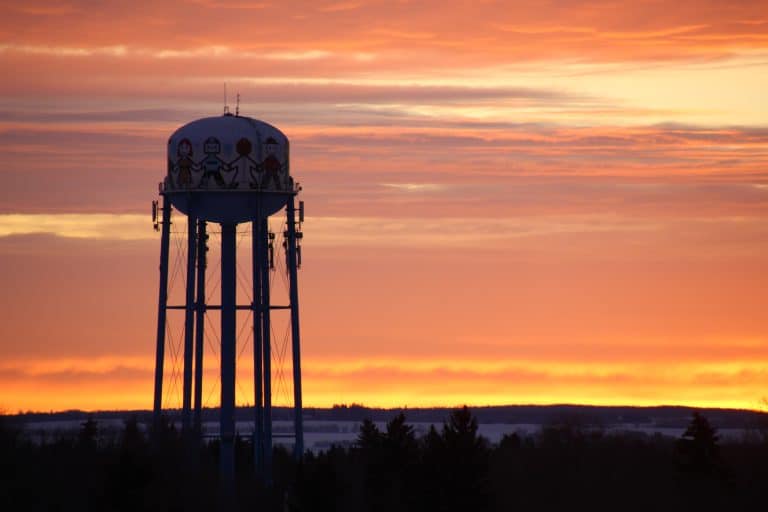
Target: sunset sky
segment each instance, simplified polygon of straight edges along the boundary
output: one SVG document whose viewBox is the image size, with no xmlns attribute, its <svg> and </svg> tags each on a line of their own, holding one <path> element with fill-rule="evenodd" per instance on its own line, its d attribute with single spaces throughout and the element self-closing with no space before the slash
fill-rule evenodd
<svg viewBox="0 0 768 512">
<path fill-rule="evenodd" d="M 231 107 L 239 91 L 241 113 L 276 125 L 290 138 L 292 174 L 303 184 L 307 213 L 300 278 L 305 404 L 317 406 L 356 402 L 374 406 L 442 406 L 521 403 L 656 404 L 763 408 L 768 389 L 768 15 L 765 1 L 680 0 L 510 1 L 424 1 L 258 2 L 217 0 L 138 1 L 5 2 L 0 19 L 0 174 L 0 410 L 149 409 L 152 399 L 160 237 L 151 227 L 150 206 L 165 171 L 167 137 L 186 121 L 222 113 L 226 81 Z M 166 405 L 178 407 L 179 317 L 171 314 Z M 206 406 L 218 405 L 215 327 L 219 317 L 212 313 L 206 360 Z M 252 403 L 250 337 L 240 338 L 238 404 Z M 276 369 L 291 358 L 282 351 L 286 319 L 276 314 Z M 275 402 L 286 403 L 290 388 L 276 375 Z M 172 240 L 172 262 L 184 252 L 180 234 Z M 176 279 L 171 300 L 179 300 L 183 279 Z M 180 215 L 173 231 L 185 231 Z"/>
</svg>

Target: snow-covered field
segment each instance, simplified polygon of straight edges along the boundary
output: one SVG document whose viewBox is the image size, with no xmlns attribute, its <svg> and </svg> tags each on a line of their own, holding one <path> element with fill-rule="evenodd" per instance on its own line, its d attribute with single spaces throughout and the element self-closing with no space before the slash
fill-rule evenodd
<svg viewBox="0 0 768 512">
<path fill-rule="evenodd" d="M 360 423 L 352 421 L 315 421 L 305 421 L 305 445 L 309 450 L 317 451 L 326 449 L 333 445 L 349 446 L 357 439 Z M 80 427 L 83 420 L 57 420 L 25 423 L 24 430 L 27 436 L 35 442 L 48 442 L 60 437 L 69 437 L 77 434 Z M 541 428 L 540 424 L 521 423 L 519 424 L 479 424 L 479 433 L 493 443 L 498 443 L 505 434 L 516 433 L 522 437 L 535 435 Z M 603 429 L 606 434 L 633 433 L 637 435 L 658 435 L 676 438 L 683 434 L 684 428 L 659 427 L 649 424 L 617 424 Z M 294 429 L 291 421 L 275 421 L 273 424 L 274 444 L 293 445 L 293 439 L 290 435 Z M 99 420 L 98 427 L 102 435 L 106 438 L 116 437 L 123 428 L 123 420 L 112 420 Z M 744 437 L 747 432 L 742 429 L 731 428 L 718 430 L 723 441 L 735 441 Z M 238 422 L 236 426 L 237 432 L 244 437 L 252 436 L 253 424 L 249 422 Z M 206 422 L 203 426 L 205 435 L 212 438 L 219 434 L 218 422 Z M 409 423 L 414 429 L 417 437 L 426 434 L 432 423 Z M 386 428 L 386 422 L 375 422 L 381 431 Z M 440 429 L 442 424 L 435 424 L 436 428 Z"/>
</svg>

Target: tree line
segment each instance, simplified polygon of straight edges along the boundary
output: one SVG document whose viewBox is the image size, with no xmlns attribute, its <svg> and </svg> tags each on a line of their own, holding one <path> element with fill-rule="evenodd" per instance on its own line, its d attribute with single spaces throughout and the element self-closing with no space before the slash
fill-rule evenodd
<svg viewBox="0 0 768 512">
<path fill-rule="evenodd" d="M 477 419 L 466 406 L 452 411 L 441 426 L 432 426 L 426 434 L 418 437 L 403 412 L 396 415 L 381 429 L 370 419 L 362 421 L 356 443 L 350 447 L 335 446 L 317 453 L 308 451 L 300 464 L 282 447 L 274 447 L 272 484 L 268 486 L 254 478 L 251 440 L 237 438 L 237 509 L 242 510 L 308 511 L 446 511 L 579 510 L 678 510 L 709 509 L 746 510 L 764 503 L 768 479 L 768 436 L 765 429 L 748 438 L 723 444 L 707 418 L 695 412 L 685 433 L 678 439 L 654 435 L 606 433 L 575 418 L 564 418 L 542 427 L 535 436 L 506 435 L 496 444 L 479 435 Z M 30 441 L 9 417 L 0 417 L 0 510 L 112 510 L 213 511 L 218 509 L 218 442 L 191 446 L 170 422 L 146 436 L 135 418 L 127 420 L 118 438 L 104 439 L 99 436 L 99 424 L 91 418 L 83 423 L 77 436 L 60 436 L 43 444 Z"/>
</svg>

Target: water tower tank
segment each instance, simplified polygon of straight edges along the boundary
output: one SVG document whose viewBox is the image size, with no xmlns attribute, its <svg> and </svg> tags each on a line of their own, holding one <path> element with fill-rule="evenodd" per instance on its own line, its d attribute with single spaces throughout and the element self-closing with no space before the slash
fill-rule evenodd
<svg viewBox="0 0 768 512">
<path fill-rule="evenodd" d="M 178 128 L 168 140 L 168 170 L 163 185 L 163 191 L 175 208 L 186 214 L 202 220 L 220 223 L 240 223 L 266 218 L 284 207 L 288 198 L 294 191 L 294 184 L 289 172 L 289 141 L 282 132 L 270 124 L 247 117 L 225 114 L 221 116 L 198 119 Z"/>
</svg>

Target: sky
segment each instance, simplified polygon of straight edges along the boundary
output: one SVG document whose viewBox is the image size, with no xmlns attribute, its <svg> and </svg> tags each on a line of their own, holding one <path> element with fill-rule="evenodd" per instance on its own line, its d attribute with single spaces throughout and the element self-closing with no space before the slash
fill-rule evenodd
<svg viewBox="0 0 768 512">
<path fill-rule="evenodd" d="M 768 317 L 765 313 L 768 245 L 768 15 L 764 1 L 658 0 L 253 2 L 221 0 L 138 2 L 48 1 L 5 3 L 0 20 L 0 147 L 3 157 L 0 201 L 0 410 L 149 409 L 152 403 L 160 235 L 151 228 L 150 206 L 165 171 L 167 137 L 184 122 L 223 113 L 225 82 L 230 108 L 240 93 L 240 113 L 277 125 L 291 140 L 291 173 L 302 185 L 306 208 L 300 288 L 304 400 L 309 407 L 355 402 L 381 407 L 564 403 L 765 408 L 768 385 Z M 286 319 L 275 314 L 275 404 L 290 403 Z M 180 318 L 170 314 L 165 405 L 179 407 Z M 216 313 L 208 315 L 204 397 L 206 406 L 218 405 Z M 249 339 L 246 327 L 238 343 L 237 403 L 253 403 Z M 172 276 L 183 259 L 184 219 L 174 217 Z M 239 262 L 248 268 L 247 226 L 241 226 Z M 172 279 L 171 300 L 179 300 L 184 278 Z M 277 301 L 285 279 L 279 267 L 273 277 Z"/>
</svg>

